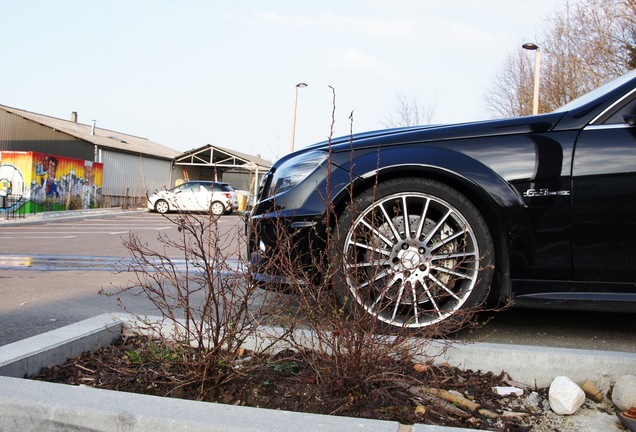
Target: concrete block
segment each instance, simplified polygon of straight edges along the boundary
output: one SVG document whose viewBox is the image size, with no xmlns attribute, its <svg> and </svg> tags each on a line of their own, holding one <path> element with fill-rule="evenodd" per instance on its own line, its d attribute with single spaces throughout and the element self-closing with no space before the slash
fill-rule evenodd
<svg viewBox="0 0 636 432">
<path fill-rule="evenodd" d="M 68 359 L 76 356 L 83 352 L 97 349 L 108 345 L 121 336 L 121 322 L 110 314 L 104 314 L 20 341 L 5 345 L 0 347 L 0 376 L 23 377 L 37 373 L 41 369 L 51 364 L 63 364 Z"/>
</svg>

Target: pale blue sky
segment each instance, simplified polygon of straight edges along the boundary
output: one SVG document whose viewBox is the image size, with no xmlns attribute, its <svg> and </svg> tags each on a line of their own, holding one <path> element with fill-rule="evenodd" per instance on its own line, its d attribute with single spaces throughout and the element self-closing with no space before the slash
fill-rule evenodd
<svg viewBox="0 0 636 432">
<path fill-rule="evenodd" d="M 310 86 L 299 91 L 296 133 L 296 149 L 328 138 L 332 113 L 332 86 L 336 92 L 335 136 L 350 134 L 349 114 L 354 111 L 353 132 L 384 128 L 383 123 L 394 111 L 397 92 L 415 98 L 423 105 L 436 104 L 434 123 L 460 122 L 487 118 L 483 96 L 507 56 L 526 41 L 535 41 L 545 28 L 545 17 L 563 6 L 565 0 L 199 0 L 0 0 L 0 104 L 66 119 L 76 110 L 82 124 L 97 120 L 97 126 L 144 137 L 181 151 L 212 144 L 274 160 L 289 152 L 295 84 L 303 81 Z"/>
</svg>

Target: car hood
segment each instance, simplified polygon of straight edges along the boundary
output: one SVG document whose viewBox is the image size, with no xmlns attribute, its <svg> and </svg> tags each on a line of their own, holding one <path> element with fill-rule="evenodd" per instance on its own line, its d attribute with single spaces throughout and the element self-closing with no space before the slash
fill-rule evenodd
<svg viewBox="0 0 636 432">
<path fill-rule="evenodd" d="M 376 147 L 380 145 L 395 145 L 436 141 L 463 139 L 479 137 L 546 132 L 552 130 L 564 113 L 551 113 L 543 115 L 455 124 L 418 126 L 388 129 L 368 132 L 345 136 L 322 142 L 305 148 L 299 151 L 324 150 L 330 148 L 335 152 L 368 147 Z"/>
</svg>

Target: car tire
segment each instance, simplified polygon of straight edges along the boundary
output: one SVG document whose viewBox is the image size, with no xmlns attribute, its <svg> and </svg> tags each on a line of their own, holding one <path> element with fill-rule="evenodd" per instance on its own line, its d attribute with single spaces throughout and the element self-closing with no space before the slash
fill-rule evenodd
<svg viewBox="0 0 636 432">
<path fill-rule="evenodd" d="M 155 203 L 154 207 L 155 211 L 161 214 L 165 214 L 169 212 L 170 208 L 168 202 L 164 200 L 159 200 Z"/>
<path fill-rule="evenodd" d="M 478 210 L 467 198 L 451 187 L 433 180 L 417 178 L 405 178 L 384 181 L 358 195 L 339 217 L 337 229 L 338 240 L 336 284 L 339 299 L 352 314 L 372 315 L 381 325 L 392 329 L 433 330 L 448 333 L 456 330 L 484 303 L 493 279 L 494 269 L 494 246 L 487 224 Z"/>
<path fill-rule="evenodd" d="M 215 201 L 211 203 L 210 207 L 210 211 L 213 215 L 218 216 L 220 216 L 224 214 L 226 210 L 225 206 L 222 202 L 218 201 Z"/>
</svg>

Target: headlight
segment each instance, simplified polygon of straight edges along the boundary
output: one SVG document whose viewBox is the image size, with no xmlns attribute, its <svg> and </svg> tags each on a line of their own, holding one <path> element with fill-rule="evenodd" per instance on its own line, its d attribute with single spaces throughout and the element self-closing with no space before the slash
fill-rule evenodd
<svg viewBox="0 0 636 432">
<path fill-rule="evenodd" d="M 328 153 L 321 151 L 314 151 L 300 154 L 286 161 L 280 166 L 276 170 L 273 175 L 270 185 L 268 196 L 270 197 L 286 191 L 292 188 L 307 178 L 312 173 L 327 159 Z"/>
</svg>

